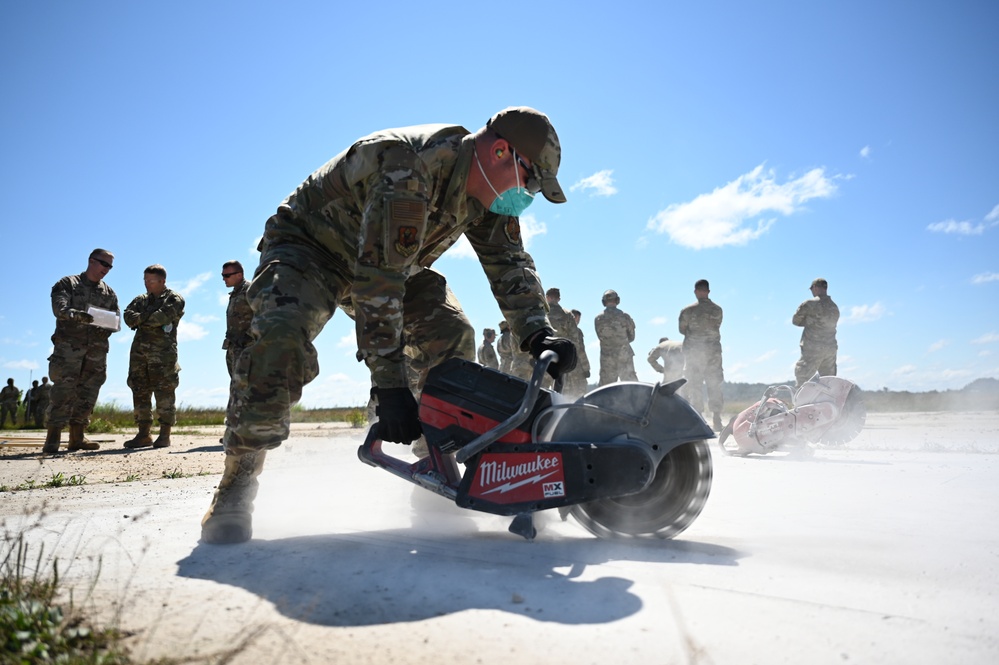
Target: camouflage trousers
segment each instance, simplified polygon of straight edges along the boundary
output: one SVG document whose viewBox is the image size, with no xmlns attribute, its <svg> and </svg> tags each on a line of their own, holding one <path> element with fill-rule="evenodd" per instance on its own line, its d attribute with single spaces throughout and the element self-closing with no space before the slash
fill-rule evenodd
<svg viewBox="0 0 999 665">
<path fill-rule="evenodd" d="M 152 399 L 155 395 L 156 407 L 156 418 L 161 425 L 174 425 L 176 421 L 176 402 L 175 391 L 179 384 L 179 373 L 176 363 L 166 365 L 133 359 L 130 363 L 127 385 L 131 388 L 133 397 L 133 411 L 134 419 L 137 424 L 149 424 L 153 422 Z"/>
<path fill-rule="evenodd" d="M 17 413 L 19 406 L 16 402 L 5 402 L 0 405 L 0 427 L 3 427 L 6 423 L 7 417 L 9 413 L 13 425 L 17 425 Z M 27 421 L 27 414 L 23 420 Z"/>
<path fill-rule="evenodd" d="M 795 376 L 798 387 L 808 380 L 817 372 L 822 376 L 835 376 L 837 372 L 837 346 L 811 346 L 807 347 L 801 346 L 801 357 L 795 365 Z"/>
<path fill-rule="evenodd" d="M 574 399 L 580 397 L 588 391 L 588 380 L 583 369 L 577 368 L 567 374 L 563 379 L 563 388 L 562 393 L 566 396 Z"/>
<path fill-rule="evenodd" d="M 685 354 L 684 377 L 687 381 L 681 390 L 681 394 L 686 397 L 692 406 L 700 413 L 704 412 L 704 394 L 706 390 L 708 410 L 713 413 L 721 413 L 724 405 L 722 386 L 724 379 L 722 364 L 722 356 L 720 348 L 709 347 L 705 348 L 692 348 L 685 345 L 684 350 Z"/>
<path fill-rule="evenodd" d="M 637 381 L 638 379 L 634 364 L 634 355 L 629 343 L 622 346 L 612 346 L 601 343 L 599 385 L 603 386 L 618 381 Z"/>
<path fill-rule="evenodd" d="M 32 415 L 36 428 L 40 428 L 45 424 L 44 421 L 49 402 L 46 400 L 32 404 Z"/>
<path fill-rule="evenodd" d="M 91 415 L 98 398 L 100 389 L 106 379 L 106 350 L 93 352 L 57 349 L 49 359 L 49 376 L 53 383 L 50 393 L 50 400 L 46 416 L 49 427 L 63 428 L 68 424 L 89 424 Z"/>
<path fill-rule="evenodd" d="M 237 454 L 278 447 L 289 436 L 291 407 L 301 399 L 303 387 L 319 375 L 318 355 L 313 342 L 334 314 L 343 291 L 350 287 L 341 276 L 312 262 L 304 271 L 285 263 L 268 263 L 262 258 L 262 267 L 251 283 L 246 296 L 254 313 L 251 329 L 252 340 L 237 360 L 234 372 L 224 441 L 227 452 Z M 452 356 L 475 360 L 475 332 L 443 276 L 433 270 L 425 269 L 407 280 L 403 309 L 403 345 L 409 367 L 419 377 L 415 384 L 421 388 L 430 369 Z"/>
</svg>

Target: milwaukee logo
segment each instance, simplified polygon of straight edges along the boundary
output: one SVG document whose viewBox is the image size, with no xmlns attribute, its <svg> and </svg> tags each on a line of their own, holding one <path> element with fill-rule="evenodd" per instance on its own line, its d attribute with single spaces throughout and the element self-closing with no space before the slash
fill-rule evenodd
<svg viewBox="0 0 999 665">
<path fill-rule="evenodd" d="M 536 484 L 556 474 L 560 476 L 562 471 L 560 456 L 556 454 L 536 454 L 528 459 L 515 463 L 510 463 L 506 461 L 487 461 L 482 463 L 479 468 L 478 484 L 486 494 L 496 492 L 504 493 L 528 484 Z"/>
</svg>

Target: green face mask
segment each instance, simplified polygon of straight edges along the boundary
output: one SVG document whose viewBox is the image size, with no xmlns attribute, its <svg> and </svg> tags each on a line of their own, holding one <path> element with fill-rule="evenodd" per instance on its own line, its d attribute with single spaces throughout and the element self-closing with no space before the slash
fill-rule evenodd
<svg viewBox="0 0 999 665">
<path fill-rule="evenodd" d="M 496 196 L 488 210 L 496 214 L 514 217 L 518 217 L 530 206 L 534 199 L 534 195 L 525 188 L 520 186 L 520 174 L 516 172 L 518 168 L 518 161 L 514 150 L 512 160 L 518 185 L 508 189 L 501 194 L 494 187 L 485 172 L 476 154 L 476 162 L 485 180 Z"/>
</svg>

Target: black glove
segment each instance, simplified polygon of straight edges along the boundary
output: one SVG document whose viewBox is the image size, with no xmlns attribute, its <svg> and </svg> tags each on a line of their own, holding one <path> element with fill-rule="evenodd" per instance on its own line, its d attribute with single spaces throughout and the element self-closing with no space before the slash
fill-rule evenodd
<svg viewBox="0 0 999 665">
<path fill-rule="evenodd" d="M 558 356 L 558 362 L 550 364 L 546 370 L 556 381 L 563 375 L 575 368 L 577 360 L 576 350 L 574 344 L 566 338 L 552 337 L 552 331 L 543 331 L 534 335 L 529 342 L 529 351 L 536 360 L 544 350 L 553 350 Z"/>
<path fill-rule="evenodd" d="M 74 309 L 70 309 L 68 312 L 68 318 L 72 321 L 85 324 L 93 323 L 94 317 L 85 311 Z"/>
<path fill-rule="evenodd" d="M 418 415 L 418 405 L 411 391 L 407 388 L 393 388 L 383 389 L 373 388 L 372 395 L 377 399 L 376 414 L 379 419 L 379 435 L 382 440 L 392 442 L 408 444 L 420 437 L 422 430 Z"/>
</svg>

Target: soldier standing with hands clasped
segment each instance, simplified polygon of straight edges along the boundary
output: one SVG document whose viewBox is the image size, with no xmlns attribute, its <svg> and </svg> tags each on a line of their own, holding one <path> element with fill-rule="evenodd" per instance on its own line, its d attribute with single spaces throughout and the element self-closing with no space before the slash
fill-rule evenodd
<svg viewBox="0 0 999 665">
<path fill-rule="evenodd" d="M 601 386 L 618 381 L 637 381 L 638 377 L 634 366 L 634 352 L 631 345 L 635 338 L 635 325 L 632 317 L 618 308 L 621 301 L 616 291 L 607 289 L 602 297 L 602 303 L 605 307 L 604 311 L 596 316 L 594 323 L 597 337 L 600 343 L 601 360 L 599 385 Z"/>
<path fill-rule="evenodd" d="M 795 367 L 795 376 L 798 388 L 817 372 L 822 376 L 835 376 L 837 372 L 837 358 L 838 346 L 836 336 L 837 323 L 840 316 L 839 308 L 827 294 L 828 284 L 824 278 L 816 278 L 809 287 L 814 298 L 805 301 L 799 306 L 792 319 L 793 325 L 803 327 L 800 343 L 801 356 Z"/>
<path fill-rule="evenodd" d="M 138 429 L 137 435 L 123 444 L 127 448 L 139 448 L 147 446 L 162 448 L 170 445 L 171 430 L 176 421 L 175 391 L 179 383 L 179 370 L 177 344 L 177 328 L 184 313 L 185 301 L 181 295 L 166 287 L 166 270 L 162 265 L 154 264 L 144 270 L 144 281 L 147 292 L 136 297 L 125 310 L 124 319 L 127 326 L 135 331 L 130 353 L 129 370 L 127 384 L 132 389 L 134 416 Z M 151 437 L 152 411 L 152 398 L 154 394 L 160 430 L 155 442 Z"/>
<path fill-rule="evenodd" d="M 704 409 L 704 392 L 706 387 L 708 407 L 713 414 L 713 426 L 716 431 L 722 430 L 721 414 L 724 403 L 722 391 L 723 375 L 720 329 L 723 319 L 722 308 L 709 299 L 710 290 L 708 280 L 702 279 L 695 283 L 694 292 L 697 302 L 682 309 L 679 318 L 679 331 L 683 335 L 684 375 L 688 382 L 683 389 L 689 397 L 690 404 L 701 414 Z"/>
</svg>

